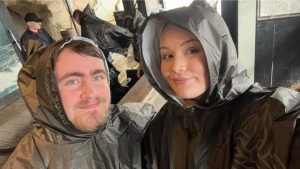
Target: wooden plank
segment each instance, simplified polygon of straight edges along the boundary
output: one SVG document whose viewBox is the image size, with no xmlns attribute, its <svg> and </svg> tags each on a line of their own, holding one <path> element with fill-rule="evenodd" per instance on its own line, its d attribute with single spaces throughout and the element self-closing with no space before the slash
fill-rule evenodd
<svg viewBox="0 0 300 169">
<path fill-rule="evenodd" d="M 150 84 L 146 78 L 145 76 L 142 76 L 137 82 L 128 92 L 119 102 L 119 104 L 129 103 L 136 102 L 149 103 L 153 105 L 157 111 L 161 108 L 166 101 Z"/>
</svg>

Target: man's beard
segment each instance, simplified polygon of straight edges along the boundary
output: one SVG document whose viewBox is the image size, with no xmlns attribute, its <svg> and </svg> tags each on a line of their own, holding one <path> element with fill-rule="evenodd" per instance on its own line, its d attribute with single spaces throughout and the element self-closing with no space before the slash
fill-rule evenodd
<svg viewBox="0 0 300 169">
<path fill-rule="evenodd" d="M 72 121 L 73 125 L 78 129 L 85 132 L 93 132 L 97 130 L 98 128 L 106 123 L 108 117 L 109 109 L 110 102 L 105 99 L 98 99 L 100 104 L 101 105 L 99 109 L 86 112 L 86 115 L 80 116 L 82 115 L 77 115 Z M 79 103 L 79 105 L 82 104 L 84 103 Z M 77 105 L 76 107 L 78 107 Z"/>
</svg>

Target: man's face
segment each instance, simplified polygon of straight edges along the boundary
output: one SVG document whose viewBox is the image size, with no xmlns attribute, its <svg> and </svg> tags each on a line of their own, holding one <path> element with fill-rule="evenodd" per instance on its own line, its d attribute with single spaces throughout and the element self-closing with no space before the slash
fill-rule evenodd
<svg viewBox="0 0 300 169">
<path fill-rule="evenodd" d="M 106 122 L 108 115 L 110 103 L 110 90 L 107 78 L 103 61 L 99 58 L 94 57 L 86 55 L 80 55 L 67 48 L 63 49 L 58 57 L 56 64 L 55 71 L 56 78 L 63 106 L 68 118 L 73 124 L 77 128 L 81 130 L 86 132 L 90 132 L 95 131 L 98 127 L 102 125 Z"/>
<path fill-rule="evenodd" d="M 27 22 L 27 25 L 30 30 L 37 30 L 41 29 L 41 22 L 29 21 L 31 22 Z"/>
</svg>

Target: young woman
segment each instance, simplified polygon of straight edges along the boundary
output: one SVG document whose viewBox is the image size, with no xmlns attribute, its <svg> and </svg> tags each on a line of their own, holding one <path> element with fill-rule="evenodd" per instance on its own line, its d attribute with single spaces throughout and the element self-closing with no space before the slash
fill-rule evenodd
<svg viewBox="0 0 300 169">
<path fill-rule="evenodd" d="M 141 45 L 143 55 L 141 59 L 144 72 L 155 89 L 168 100 L 152 122 L 144 139 L 144 168 L 175 169 L 208 169 L 235 168 L 239 169 L 248 168 L 286 168 L 287 166 L 296 168 L 296 159 L 298 151 L 290 153 L 290 149 L 295 143 L 294 131 L 299 114 L 299 107 L 300 93 L 284 88 L 262 88 L 258 83 L 252 84 L 247 77 L 246 69 L 240 64 L 237 58 L 236 50 L 225 22 L 209 5 L 201 1 L 195 1 L 190 6 L 176 9 L 156 14 L 150 16 L 143 28 L 142 41 Z"/>
</svg>

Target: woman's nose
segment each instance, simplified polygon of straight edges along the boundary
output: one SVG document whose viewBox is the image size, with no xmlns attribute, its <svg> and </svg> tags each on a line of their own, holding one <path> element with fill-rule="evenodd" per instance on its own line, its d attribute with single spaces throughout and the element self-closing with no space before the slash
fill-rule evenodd
<svg viewBox="0 0 300 169">
<path fill-rule="evenodd" d="M 181 72 L 185 70 L 187 65 L 187 62 L 185 58 L 181 56 L 175 56 L 173 62 L 172 68 L 174 72 L 179 73 L 177 72 Z"/>
</svg>

